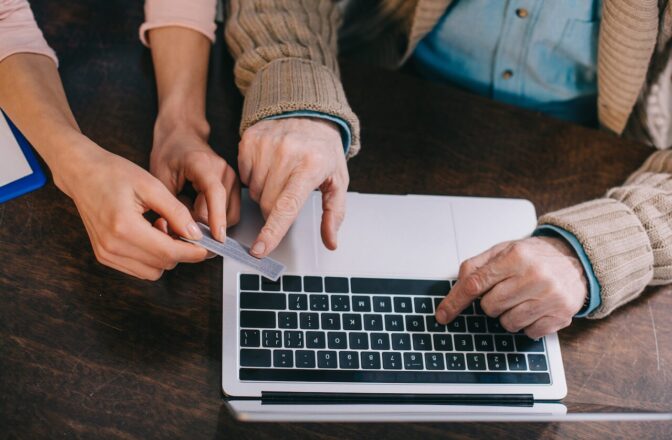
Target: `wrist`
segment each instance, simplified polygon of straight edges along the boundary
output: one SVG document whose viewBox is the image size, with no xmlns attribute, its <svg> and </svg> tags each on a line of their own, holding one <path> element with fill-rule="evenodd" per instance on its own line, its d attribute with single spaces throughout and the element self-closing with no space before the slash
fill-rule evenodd
<svg viewBox="0 0 672 440">
<path fill-rule="evenodd" d="M 55 141 L 55 146 L 49 155 L 51 157 L 45 159 L 52 173 L 54 184 L 71 199 L 76 189 L 81 186 L 81 179 L 91 173 L 90 162 L 102 160 L 109 153 L 82 134 L 78 132 L 74 132 L 63 136 Z"/>
<path fill-rule="evenodd" d="M 193 107 L 176 100 L 169 103 L 160 105 L 159 113 L 155 122 L 154 131 L 154 145 L 161 145 L 165 139 L 173 133 L 179 132 L 188 134 L 199 138 L 206 142 L 210 134 L 210 126 L 205 117 L 204 112 L 193 109 Z"/>
</svg>

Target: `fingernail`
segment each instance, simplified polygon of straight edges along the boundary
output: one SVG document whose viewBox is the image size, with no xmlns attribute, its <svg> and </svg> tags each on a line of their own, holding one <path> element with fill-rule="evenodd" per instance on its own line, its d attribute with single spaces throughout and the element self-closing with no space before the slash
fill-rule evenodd
<svg viewBox="0 0 672 440">
<path fill-rule="evenodd" d="M 194 240 L 198 240 L 202 238 L 202 233 L 198 227 L 194 222 L 187 224 L 187 231 L 189 235 L 189 239 L 190 238 Z"/>
<path fill-rule="evenodd" d="M 226 227 L 222 226 L 220 226 L 219 231 L 220 242 L 224 242 L 226 238 Z"/>
<path fill-rule="evenodd" d="M 258 241 L 253 245 L 252 250 L 253 253 L 259 255 L 264 253 L 266 247 L 264 242 L 262 241 Z"/>
<path fill-rule="evenodd" d="M 438 322 L 444 323 L 448 321 L 448 315 L 446 311 L 443 308 L 439 308 L 436 313 L 436 317 Z"/>
</svg>

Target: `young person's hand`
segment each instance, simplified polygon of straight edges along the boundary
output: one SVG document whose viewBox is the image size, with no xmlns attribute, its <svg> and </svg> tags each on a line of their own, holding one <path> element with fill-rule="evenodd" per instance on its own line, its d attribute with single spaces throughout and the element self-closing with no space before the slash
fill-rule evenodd
<svg viewBox="0 0 672 440">
<path fill-rule="evenodd" d="M 452 321 L 461 311 L 479 297 L 482 310 L 489 316 L 499 319 L 502 326 L 509 332 L 524 331 L 529 337 L 535 339 L 569 326 L 574 315 L 581 310 L 588 292 L 587 280 L 581 263 L 574 251 L 563 239 L 548 237 L 534 237 L 516 241 L 501 243 L 481 254 L 463 262 L 460 269 L 457 283 L 437 308 L 436 319 L 441 325 Z"/>
<path fill-rule="evenodd" d="M 338 230 L 345 216 L 346 195 L 349 182 L 349 177 L 340 132 L 333 123 L 315 118 L 287 118 L 259 121 L 244 132 L 239 147 L 238 163 L 241 181 L 249 187 L 251 198 L 259 203 L 266 222 L 251 248 L 252 254 L 259 258 L 265 257 L 276 248 L 291 226 L 311 192 L 317 188 L 321 189 L 323 212 L 321 226 L 322 241 L 328 249 L 336 250 Z"/>
<path fill-rule="evenodd" d="M 225 160 L 212 150 L 205 140 L 204 136 L 193 129 L 179 128 L 172 124 L 167 124 L 159 118 L 155 126 L 154 141 L 150 162 L 150 171 L 175 195 L 179 194 L 186 182 L 190 181 L 197 194 L 193 206 L 193 214 L 196 219 L 209 225 L 213 235 L 219 241 L 225 241 L 227 227 L 235 225 L 240 219 L 240 184 L 234 170 L 229 166 Z"/>
<path fill-rule="evenodd" d="M 179 262 L 200 262 L 207 256 L 207 250 L 168 235 L 155 228 L 142 215 L 151 210 L 157 213 L 168 222 L 171 230 L 182 236 L 198 240 L 202 235 L 186 207 L 158 180 L 134 163 L 108 152 L 81 136 L 81 146 L 76 157 L 68 157 L 67 162 L 71 164 L 53 167 L 55 182 L 75 203 L 90 239 L 96 258 L 103 264 L 139 278 L 153 280 L 160 278 L 164 270 L 173 269 Z"/>
</svg>

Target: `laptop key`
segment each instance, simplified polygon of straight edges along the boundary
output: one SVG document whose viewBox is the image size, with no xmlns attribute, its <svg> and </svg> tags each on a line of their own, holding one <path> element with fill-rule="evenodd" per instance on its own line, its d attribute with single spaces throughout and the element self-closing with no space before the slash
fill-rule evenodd
<svg viewBox="0 0 672 440">
<path fill-rule="evenodd" d="M 286 295 L 283 293 L 248 292 L 240 292 L 240 309 L 254 309 L 277 310 L 285 310 L 286 306 Z"/>
<path fill-rule="evenodd" d="M 466 315 L 472 315 L 475 313 L 473 304 L 471 304 L 465 308 L 461 313 L 461 314 Z"/>
<path fill-rule="evenodd" d="M 514 353 L 509 353 L 507 356 L 508 365 L 510 370 L 515 371 L 523 371 L 527 370 L 527 364 L 526 359 L 524 354 Z"/>
<path fill-rule="evenodd" d="M 376 352 L 360 352 L 361 366 L 362 369 L 381 369 L 381 364 L 380 353 Z"/>
<path fill-rule="evenodd" d="M 501 325 L 501 324 L 497 318 L 492 318 L 488 317 L 487 320 L 488 333 L 508 333 Z"/>
<path fill-rule="evenodd" d="M 410 292 L 416 295 L 446 295 L 450 289 L 450 281 L 422 280 L 400 279 L 357 278 L 351 278 L 352 291 L 355 293 L 386 293 L 398 295 L 399 294 L 410 294 Z"/>
<path fill-rule="evenodd" d="M 393 301 L 394 301 L 394 309 L 395 313 L 412 313 L 412 303 L 410 297 L 395 297 Z"/>
<path fill-rule="evenodd" d="M 327 295 L 309 295 L 310 309 L 314 311 L 329 311 L 329 301 Z"/>
<path fill-rule="evenodd" d="M 347 336 L 345 332 L 328 332 L 327 334 L 328 348 L 333 349 L 347 349 Z"/>
<path fill-rule="evenodd" d="M 381 315 L 369 314 L 364 314 L 363 318 L 364 324 L 364 329 L 371 331 L 378 331 L 383 330 L 383 324 Z"/>
<path fill-rule="evenodd" d="M 242 329 L 244 330 L 240 330 L 240 343 L 241 347 L 259 347 L 260 343 L 260 330 L 248 330 Z"/>
<path fill-rule="evenodd" d="M 255 291 L 259 290 L 260 282 L 258 275 L 248 274 L 240 274 L 240 290 Z"/>
<path fill-rule="evenodd" d="M 463 353 L 458 353 L 450 354 L 446 353 L 446 365 L 448 370 L 465 370 L 465 358 Z"/>
<path fill-rule="evenodd" d="M 288 310 L 308 310 L 308 295 L 304 294 L 288 294 Z"/>
<path fill-rule="evenodd" d="M 335 351 L 317 351 L 317 368 L 338 368 L 338 362 L 336 359 L 337 355 Z"/>
<path fill-rule="evenodd" d="M 470 316 L 466 318 L 467 328 L 470 333 L 483 333 L 487 332 L 486 327 L 486 321 L 484 317 L 480 316 Z"/>
<path fill-rule="evenodd" d="M 361 315 L 357 314 L 342 314 L 343 328 L 345 330 L 362 330 L 362 324 Z"/>
<path fill-rule="evenodd" d="M 286 329 L 296 329 L 298 326 L 298 317 L 296 312 L 278 312 L 278 327 Z"/>
<path fill-rule="evenodd" d="M 311 350 L 295 350 L 295 363 L 297 368 L 315 368 L 316 363 L 315 362 L 315 352 Z"/>
<path fill-rule="evenodd" d="M 385 315 L 385 331 L 404 331 L 404 321 L 402 315 Z"/>
<path fill-rule="evenodd" d="M 443 325 L 438 323 L 433 315 L 430 315 L 425 317 L 427 331 L 432 332 L 445 332 L 446 330 L 446 325 Z"/>
<path fill-rule="evenodd" d="M 475 370 L 477 371 L 482 370 L 486 370 L 486 362 L 485 355 L 481 353 L 466 353 L 467 366 L 469 370 Z"/>
<path fill-rule="evenodd" d="M 425 365 L 427 370 L 444 370 L 445 368 L 443 355 L 438 353 L 425 353 Z"/>
<path fill-rule="evenodd" d="M 526 352 L 544 352 L 544 345 L 542 339 L 537 340 L 535 341 L 524 335 L 516 335 L 515 338 L 516 347 L 517 351 Z"/>
<path fill-rule="evenodd" d="M 513 337 L 509 335 L 494 335 L 495 349 L 498 351 L 503 351 L 507 352 L 514 351 Z"/>
<path fill-rule="evenodd" d="M 419 315 L 406 315 L 405 318 L 406 326 L 406 330 L 410 332 L 420 332 L 425 330 L 424 321 L 423 317 Z"/>
<path fill-rule="evenodd" d="M 433 305 L 433 298 L 429 297 L 418 297 L 414 299 L 414 309 L 415 313 L 430 314 L 434 312 Z"/>
<path fill-rule="evenodd" d="M 492 335 L 474 335 L 475 342 L 475 346 L 477 351 L 494 351 L 493 339 Z"/>
<path fill-rule="evenodd" d="M 301 331 L 284 331 L 284 348 L 304 348 L 304 333 Z"/>
<path fill-rule="evenodd" d="M 349 283 L 347 278 L 337 277 L 325 277 L 324 281 L 325 287 L 325 291 L 329 293 L 349 293 Z"/>
<path fill-rule="evenodd" d="M 410 335 L 405 333 L 392 333 L 391 336 L 392 346 L 393 350 L 410 350 L 411 346 Z"/>
<path fill-rule="evenodd" d="M 447 324 L 447 329 L 449 332 L 458 333 L 463 333 L 467 331 L 466 329 L 465 318 L 464 316 L 457 316 L 453 321 Z"/>
<path fill-rule="evenodd" d="M 370 336 L 371 345 L 371 349 L 376 350 L 390 350 L 390 345 L 389 334 L 385 333 L 371 333 Z"/>
<path fill-rule="evenodd" d="M 271 367 L 271 350 L 265 349 L 248 349 L 244 348 L 240 350 L 240 365 L 244 367 Z"/>
<path fill-rule="evenodd" d="M 324 332 L 318 331 L 308 331 L 305 335 L 306 347 L 314 349 L 317 348 L 326 348 L 326 336 Z"/>
<path fill-rule="evenodd" d="M 367 333 L 359 332 L 352 332 L 348 334 L 349 342 L 349 348 L 354 349 L 369 350 L 369 341 Z"/>
<path fill-rule="evenodd" d="M 507 369 L 506 361 L 506 357 L 504 354 L 496 353 L 489 353 L 487 355 L 488 369 L 495 371 L 503 371 Z"/>
<path fill-rule="evenodd" d="M 264 330 L 262 333 L 262 345 L 265 347 L 272 347 L 277 348 L 282 346 L 282 336 L 281 331 L 277 330 Z"/>
<path fill-rule="evenodd" d="M 402 369 L 402 358 L 401 353 L 391 352 L 382 352 L 383 364 L 383 369 L 390 370 L 398 370 Z"/>
<path fill-rule="evenodd" d="M 413 346 L 413 350 L 418 351 L 431 351 L 432 349 L 431 335 L 427 334 L 419 333 L 421 334 L 415 333 L 412 336 Z"/>
<path fill-rule="evenodd" d="M 359 357 L 357 352 L 349 351 L 339 351 L 339 367 L 342 369 L 359 369 Z"/>
<path fill-rule="evenodd" d="M 373 308 L 374 312 L 383 313 L 392 313 L 392 302 L 390 297 L 373 296 Z"/>
<path fill-rule="evenodd" d="M 421 353 L 403 353 L 404 363 L 404 368 L 407 370 L 423 370 L 423 358 Z"/>
<path fill-rule="evenodd" d="M 472 335 L 468 334 L 454 334 L 455 350 L 458 351 L 473 351 L 474 347 L 472 337 Z"/>
<path fill-rule="evenodd" d="M 276 328 L 276 313 L 272 311 L 240 311 L 240 327 L 249 328 Z"/>
<path fill-rule="evenodd" d="M 545 355 L 541 354 L 528 354 L 529 367 L 531 371 L 545 371 L 548 369 Z"/>
<path fill-rule="evenodd" d="M 321 324 L 323 330 L 340 330 L 341 328 L 340 315 L 336 313 L 322 313 L 321 316 Z"/>
<path fill-rule="evenodd" d="M 334 369 L 337 368 L 337 351 L 317 351 L 317 362 L 318 368 L 330 368 Z"/>
<path fill-rule="evenodd" d="M 331 295 L 331 311 L 337 311 L 341 312 L 346 311 L 350 311 L 350 300 L 349 296 L 345 295 Z"/>
<path fill-rule="evenodd" d="M 265 277 L 261 277 L 261 290 L 267 292 L 279 291 L 281 290 L 280 286 L 280 280 L 276 281 L 271 280 Z"/>
<path fill-rule="evenodd" d="M 284 292 L 301 292 L 302 288 L 301 277 L 299 276 L 292 276 L 288 275 L 282 277 L 282 284 Z"/>
<path fill-rule="evenodd" d="M 451 335 L 441 335 L 436 334 L 433 335 L 434 349 L 436 351 L 452 351 L 453 349 L 452 339 Z"/>
<path fill-rule="evenodd" d="M 371 301 L 370 297 L 366 296 L 352 296 L 352 310 L 359 312 L 371 312 Z"/>
<path fill-rule="evenodd" d="M 293 368 L 293 352 L 290 350 L 273 350 L 273 366 L 283 368 Z"/>
<path fill-rule="evenodd" d="M 323 288 L 322 277 L 314 276 L 303 276 L 304 292 L 323 292 Z"/>
<path fill-rule="evenodd" d="M 473 302 L 473 303 L 475 314 L 480 315 L 485 315 L 485 313 L 481 307 L 480 305 L 480 301 L 478 300 L 477 300 Z"/>
<path fill-rule="evenodd" d="M 300 323 L 300 329 L 319 329 L 319 314 L 315 313 L 303 312 L 305 313 L 300 313 L 299 317 Z"/>
</svg>

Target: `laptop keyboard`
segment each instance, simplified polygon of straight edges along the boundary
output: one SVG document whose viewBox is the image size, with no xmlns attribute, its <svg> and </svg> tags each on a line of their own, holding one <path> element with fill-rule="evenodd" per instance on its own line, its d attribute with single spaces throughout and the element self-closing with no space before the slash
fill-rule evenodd
<svg viewBox="0 0 672 440">
<path fill-rule="evenodd" d="M 439 325 L 434 318 L 435 308 L 450 289 L 454 281 L 304 276 L 284 276 L 276 282 L 257 275 L 241 274 L 239 281 L 239 348 L 240 379 L 259 381 L 427 383 L 483 383 L 550 384 L 550 378 L 544 340 L 535 341 L 522 334 L 511 334 L 502 328 L 498 320 L 486 316 L 475 301 L 449 325 Z"/>
</svg>

